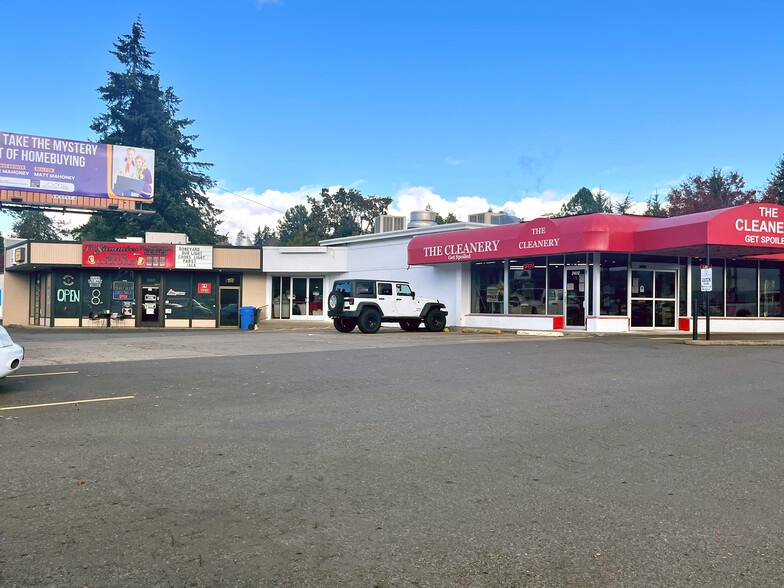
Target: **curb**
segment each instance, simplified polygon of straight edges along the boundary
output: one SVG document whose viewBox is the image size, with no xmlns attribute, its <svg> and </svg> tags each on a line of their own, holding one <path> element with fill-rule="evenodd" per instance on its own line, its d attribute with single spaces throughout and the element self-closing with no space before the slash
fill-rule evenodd
<svg viewBox="0 0 784 588">
<path fill-rule="evenodd" d="M 755 340 L 713 340 L 709 341 L 703 340 L 685 340 L 684 344 L 688 345 L 703 346 L 784 346 L 784 339 L 778 339 L 767 341 Z"/>
</svg>

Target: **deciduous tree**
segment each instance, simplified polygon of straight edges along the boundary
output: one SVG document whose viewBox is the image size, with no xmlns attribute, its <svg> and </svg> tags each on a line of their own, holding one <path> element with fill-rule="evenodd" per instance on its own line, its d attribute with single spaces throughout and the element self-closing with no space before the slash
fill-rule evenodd
<svg viewBox="0 0 784 588">
<path fill-rule="evenodd" d="M 746 190 L 745 181 L 741 175 L 733 171 L 724 172 L 714 167 L 709 177 L 704 177 L 699 175 L 690 177 L 679 186 L 671 188 L 668 194 L 668 216 L 677 216 L 747 204 L 757 201 L 757 194 L 755 190 Z"/>
</svg>

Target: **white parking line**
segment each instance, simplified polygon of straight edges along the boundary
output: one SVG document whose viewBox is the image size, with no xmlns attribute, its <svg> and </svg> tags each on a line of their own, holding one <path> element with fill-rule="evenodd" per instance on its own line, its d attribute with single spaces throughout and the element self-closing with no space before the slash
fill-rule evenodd
<svg viewBox="0 0 784 588">
<path fill-rule="evenodd" d="M 108 401 L 117 400 L 132 399 L 136 396 L 124 396 L 122 397 L 112 397 L 80 400 L 59 402 L 41 404 L 6 407 L 0 407 L 0 412 L 20 409 L 33 408 L 56 406 L 77 404 Z"/>
<path fill-rule="evenodd" d="M 78 371 L 66 371 L 62 372 L 41 373 L 31 374 L 18 374 L 6 376 L 10 378 L 31 377 L 40 376 L 63 375 L 72 374 L 78 374 Z"/>
</svg>

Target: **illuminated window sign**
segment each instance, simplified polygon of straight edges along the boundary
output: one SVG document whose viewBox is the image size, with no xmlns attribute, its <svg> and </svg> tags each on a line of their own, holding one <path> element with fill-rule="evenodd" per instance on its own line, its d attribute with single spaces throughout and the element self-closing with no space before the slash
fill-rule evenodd
<svg viewBox="0 0 784 588">
<path fill-rule="evenodd" d="M 135 292 L 134 283 L 130 281 L 114 281 L 112 284 L 113 300 L 132 301 L 135 299 Z"/>
</svg>

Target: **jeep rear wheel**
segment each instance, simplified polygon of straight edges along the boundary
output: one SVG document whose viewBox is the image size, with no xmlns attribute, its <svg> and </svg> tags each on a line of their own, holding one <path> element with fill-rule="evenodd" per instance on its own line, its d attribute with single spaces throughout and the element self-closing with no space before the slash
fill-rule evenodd
<svg viewBox="0 0 784 588">
<path fill-rule="evenodd" d="M 375 333 L 379 330 L 381 323 L 381 317 L 378 311 L 370 309 L 363 310 L 358 319 L 358 326 L 361 332 L 369 334 Z"/>
<path fill-rule="evenodd" d="M 435 332 L 439 332 L 443 331 L 446 325 L 446 315 L 441 310 L 433 309 L 425 316 L 425 326 L 428 331 Z"/>
<path fill-rule="evenodd" d="M 353 331 L 357 324 L 357 320 L 352 318 L 336 318 L 334 321 L 334 326 L 339 332 L 346 333 Z"/>
<path fill-rule="evenodd" d="M 401 328 L 405 331 L 417 331 L 422 320 L 418 319 L 401 319 L 400 324 Z"/>
</svg>

